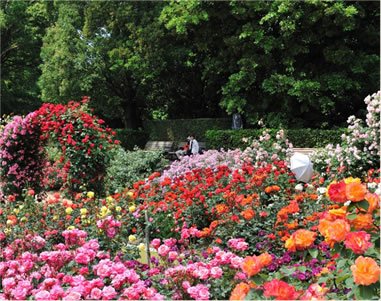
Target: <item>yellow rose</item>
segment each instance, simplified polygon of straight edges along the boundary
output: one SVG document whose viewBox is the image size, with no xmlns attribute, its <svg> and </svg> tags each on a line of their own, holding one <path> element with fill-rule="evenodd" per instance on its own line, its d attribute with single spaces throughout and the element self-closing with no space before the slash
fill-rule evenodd
<svg viewBox="0 0 381 301">
<path fill-rule="evenodd" d="M 87 193 L 87 197 L 89 198 L 93 198 L 95 194 L 93 193 L 95 192 L 90 191 L 88 192 Z"/>
<path fill-rule="evenodd" d="M 106 201 L 110 203 L 114 200 L 113 197 L 109 196 L 106 198 Z"/>
<path fill-rule="evenodd" d="M 86 215 L 88 211 L 87 210 L 86 208 L 81 208 L 80 211 L 81 216 L 82 215 Z"/>
<path fill-rule="evenodd" d="M 119 206 L 116 206 L 115 209 L 118 213 L 119 212 L 123 209 Z"/>
<path fill-rule="evenodd" d="M 8 226 L 12 225 L 13 223 L 13 221 L 11 220 L 7 220 L 6 223 Z"/>
<path fill-rule="evenodd" d="M 6 228 L 5 230 L 4 228 L 4 233 L 7 235 L 11 233 L 12 231 L 12 229 L 10 228 Z"/>
<path fill-rule="evenodd" d="M 68 209 L 67 207 L 65 211 L 66 213 L 66 214 L 70 215 L 73 211 L 74 210 L 70 207 L 68 207 Z"/>
<path fill-rule="evenodd" d="M 135 212 L 136 208 L 133 204 L 132 206 L 129 207 L 129 212 L 131 213 Z"/>
<path fill-rule="evenodd" d="M 127 194 L 127 196 L 131 198 L 132 196 L 133 198 L 134 193 L 132 191 L 128 191 Z"/>
<path fill-rule="evenodd" d="M 59 216 L 58 218 L 58 215 L 54 215 L 53 218 L 53 220 L 58 220 Z"/>
<path fill-rule="evenodd" d="M 145 244 L 144 243 L 140 243 L 137 247 L 140 251 L 144 251 L 145 249 Z"/>
<path fill-rule="evenodd" d="M 351 177 L 344 179 L 345 184 L 354 183 L 361 183 L 361 179 L 360 178 L 356 178 Z"/>
<path fill-rule="evenodd" d="M 69 226 L 68 225 L 67 230 L 72 230 L 76 228 L 73 226 Z"/>
<path fill-rule="evenodd" d="M 136 236 L 134 235 L 129 235 L 128 239 L 130 243 L 131 242 L 132 243 L 136 241 Z"/>
<path fill-rule="evenodd" d="M 13 209 L 13 211 L 16 215 L 21 211 L 19 209 Z"/>
</svg>

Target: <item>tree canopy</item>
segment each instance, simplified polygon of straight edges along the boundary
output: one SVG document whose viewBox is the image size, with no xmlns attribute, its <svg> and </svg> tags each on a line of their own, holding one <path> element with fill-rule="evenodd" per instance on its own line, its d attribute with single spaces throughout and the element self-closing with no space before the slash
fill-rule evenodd
<svg viewBox="0 0 381 301">
<path fill-rule="evenodd" d="M 4 112 L 20 111 L 14 99 L 21 103 L 36 103 L 39 94 L 43 101 L 65 102 L 89 94 L 93 108 L 114 126 L 137 128 L 143 119 L 162 118 L 218 117 L 240 111 L 248 122 L 253 124 L 261 117 L 269 123 L 291 127 L 329 127 L 342 124 L 349 115 L 362 113 L 363 107 L 362 98 L 379 88 L 379 2 L 365 1 L 323 1 L 317 0 L 295 1 L 200 1 L 196 0 L 163 2 L 89 1 L 56 1 L 52 2 L 36 1 L 6 1 L 1 3 L 0 22 L 2 33 L 2 95 Z M 11 67 L 19 61 L 26 63 L 18 68 Z M 24 22 L 12 18 L 16 13 Z M 23 47 L 13 49 L 15 43 Z"/>
</svg>

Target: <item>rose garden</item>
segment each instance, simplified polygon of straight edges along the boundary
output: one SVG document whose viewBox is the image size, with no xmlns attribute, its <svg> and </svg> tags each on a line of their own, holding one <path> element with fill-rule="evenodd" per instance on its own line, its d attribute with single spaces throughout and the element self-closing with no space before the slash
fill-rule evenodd
<svg viewBox="0 0 381 301">
<path fill-rule="evenodd" d="M 380 72 L 380 1 L 310 0 L 235 1 L 193 0 L 142 1 L 134 0 L 53 0 L 0 0 L 0 300 L 380 300 L 381 110 Z"/>
<path fill-rule="evenodd" d="M 298 182 L 289 168 L 289 158 L 293 148 L 281 130 L 273 137 L 265 130 L 259 139 L 248 139 L 246 150 L 209 150 L 203 154 L 186 157 L 112 192 L 106 175 L 111 153 L 121 148 L 112 131 L 88 110 L 88 98 L 65 105 L 46 104 L 24 117 L 14 116 L 1 129 L 1 166 L 0 251 L 1 299 L 104 299 L 199 299 L 263 299 L 274 298 L 280 300 L 379 299 L 379 255 L 380 173 L 379 164 L 380 92 L 364 98 L 368 111 L 365 124 L 353 116 L 348 119 L 348 127 L 340 145 L 329 145 L 313 154 L 314 174 L 309 183 Z M 53 147 L 55 156 L 48 155 Z"/>
</svg>

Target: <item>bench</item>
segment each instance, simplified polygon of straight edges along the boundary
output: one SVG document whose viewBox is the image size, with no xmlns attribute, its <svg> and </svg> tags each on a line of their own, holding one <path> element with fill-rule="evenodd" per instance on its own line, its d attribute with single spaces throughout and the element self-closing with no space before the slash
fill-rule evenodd
<svg viewBox="0 0 381 301">
<path fill-rule="evenodd" d="M 319 150 L 316 148 L 293 148 L 293 153 L 297 153 L 295 152 L 301 153 L 307 155 L 309 155 L 313 153 L 313 152 Z"/>
<path fill-rule="evenodd" d="M 158 150 L 166 152 L 168 152 L 172 151 L 174 142 L 170 141 L 148 141 L 145 146 L 144 150 L 150 151 L 154 150 Z"/>
<path fill-rule="evenodd" d="M 177 160 L 176 151 L 183 148 L 183 146 L 188 142 L 181 142 L 177 144 L 177 147 L 174 147 L 174 142 L 172 141 L 148 141 L 143 149 L 147 151 L 159 150 L 157 151 L 162 151 L 164 152 L 166 157 L 171 160 Z M 204 142 L 198 142 L 200 150 L 204 151 L 205 149 L 206 151 L 206 143 Z"/>
</svg>

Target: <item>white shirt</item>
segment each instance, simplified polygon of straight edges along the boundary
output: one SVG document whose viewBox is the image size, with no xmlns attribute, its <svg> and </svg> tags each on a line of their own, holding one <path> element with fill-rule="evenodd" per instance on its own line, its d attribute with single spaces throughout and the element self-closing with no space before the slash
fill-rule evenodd
<svg viewBox="0 0 381 301">
<path fill-rule="evenodd" d="M 194 154 L 198 154 L 199 152 L 199 145 L 196 139 L 192 139 L 194 140 L 191 140 L 190 149 L 191 149 L 191 153 Z"/>
</svg>

